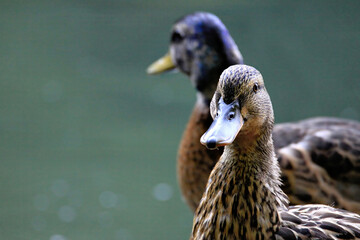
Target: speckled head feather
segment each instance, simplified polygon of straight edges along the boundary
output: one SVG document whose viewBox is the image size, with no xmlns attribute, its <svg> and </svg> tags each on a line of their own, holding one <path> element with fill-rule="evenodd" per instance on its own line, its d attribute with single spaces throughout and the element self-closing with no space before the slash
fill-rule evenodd
<svg viewBox="0 0 360 240">
<path fill-rule="evenodd" d="M 243 84 L 248 84 L 252 80 L 264 82 L 262 80 L 262 76 L 258 70 L 252 67 L 245 65 L 235 65 L 226 69 L 221 75 L 219 80 L 218 89 L 223 98 L 225 103 L 229 103 L 235 99 L 239 98 L 240 95 L 245 93 L 239 89 L 241 89 Z"/>
<path fill-rule="evenodd" d="M 261 73 L 253 67 L 240 64 L 228 67 L 225 71 L 223 71 L 218 82 L 217 89 L 210 104 L 210 112 L 213 118 L 216 113 L 218 100 L 222 97 L 223 101 L 228 104 L 233 101 L 238 100 L 241 107 L 242 107 L 244 103 L 250 103 L 243 109 L 248 112 L 247 116 L 256 116 L 263 117 L 267 121 L 273 123 L 273 112 L 270 98 L 267 93 Z M 252 94 L 258 94 L 262 96 L 256 98 L 252 97 Z M 272 129 L 272 124 L 268 129 Z"/>
</svg>

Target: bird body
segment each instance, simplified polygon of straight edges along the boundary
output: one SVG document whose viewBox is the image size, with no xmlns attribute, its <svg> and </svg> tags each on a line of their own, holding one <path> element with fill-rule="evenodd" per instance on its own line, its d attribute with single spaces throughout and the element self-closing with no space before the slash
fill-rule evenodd
<svg viewBox="0 0 360 240">
<path fill-rule="evenodd" d="M 215 15 L 203 12 L 196 12 L 180 19 L 172 26 L 169 53 L 163 58 L 151 65 L 148 69 L 148 73 L 153 74 L 176 68 L 188 76 L 197 93 L 197 99 L 180 143 L 177 160 L 177 175 L 182 194 L 187 203 L 193 211 L 197 208 L 205 188 L 210 173 L 222 153 L 222 148 L 210 152 L 198 142 L 204 131 L 210 127 L 211 119 L 209 108 L 209 103 L 217 85 L 219 77 L 222 71 L 231 65 L 243 63 L 242 55 L 225 26 Z M 350 120 L 325 117 L 321 118 L 313 118 L 291 123 L 275 124 L 273 131 L 273 139 L 276 153 L 282 172 L 281 178 L 284 183 L 283 188 L 289 197 L 291 204 L 318 203 L 327 204 L 360 213 L 360 122 Z"/>
<path fill-rule="evenodd" d="M 320 203 L 331 205 L 359 213 L 360 207 L 360 124 L 356 121 L 334 118 L 322 118 L 318 117 L 292 123 L 275 124 L 273 132 L 273 138 L 276 152 L 282 173 L 283 189 L 289 197 L 291 204 Z"/>
<path fill-rule="evenodd" d="M 177 172 L 178 180 L 184 199 L 194 212 L 199 203 L 202 195 L 204 191 L 209 174 L 220 157 L 223 151 L 219 150 L 213 151 L 202 146 L 199 140 L 202 134 L 207 130 L 211 123 L 212 119 L 209 113 L 209 103 L 204 102 L 203 100 L 199 100 L 195 105 L 179 146 L 177 162 Z"/>
<path fill-rule="evenodd" d="M 223 154 L 211 173 L 203 196 L 195 213 L 193 222 L 192 239 L 291 239 L 360 239 L 360 215 L 325 205 L 316 204 L 292 206 L 288 207 L 287 197 L 280 187 L 280 169 L 275 154 L 272 135 L 274 117 L 270 98 L 266 91 L 262 76 L 255 68 L 244 65 L 236 65 L 228 68 L 221 75 L 217 89 L 211 102 L 211 114 L 214 120 L 207 132 L 201 138 L 201 143 L 212 149 L 225 145 Z"/>
</svg>

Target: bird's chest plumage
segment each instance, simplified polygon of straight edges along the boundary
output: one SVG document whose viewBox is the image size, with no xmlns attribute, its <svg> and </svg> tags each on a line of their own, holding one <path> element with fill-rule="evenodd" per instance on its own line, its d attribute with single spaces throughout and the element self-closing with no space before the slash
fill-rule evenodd
<svg viewBox="0 0 360 240">
<path fill-rule="evenodd" d="M 212 120 L 206 105 L 205 111 L 203 111 L 201 106 L 195 106 L 183 136 L 179 147 L 177 163 L 177 171 L 178 179 L 182 194 L 190 207 L 195 211 L 205 190 L 207 180 L 211 171 L 222 154 L 222 149 L 213 151 L 208 149 L 202 145 L 199 140 L 201 136 L 208 128 L 211 124 Z"/>
<path fill-rule="evenodd" d="M 208 187 L 201 201 L 196 213 L 194 220 L 193 235 L 194 239 L 275 239 L 275 234 L 279 226 L 279 218 L 276 209 L 276 202 L 274 197 L 267 185 L 256 179 L 256 174 L 244 174 L 245 169 L 240 169 L 235 166 L 231 169 L 221 169 L 212 173 L 209 179 Z"/>
</svg>

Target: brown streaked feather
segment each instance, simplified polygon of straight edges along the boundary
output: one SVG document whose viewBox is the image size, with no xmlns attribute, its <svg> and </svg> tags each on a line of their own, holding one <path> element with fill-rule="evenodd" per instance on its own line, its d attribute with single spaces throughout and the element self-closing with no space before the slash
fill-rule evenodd
<svg viewBox="0 0 360 240">
<path fill-rule="evenodd" d="M 273 133 L 274 144 L 278 147 L 276 149 L 280 166 L 282 170 L 282 177 L 284 184 L 283 189 L 288 195 L 292 204 L 321 203 L 330 205 L 360 213 L 360 156 L 356 154 L 360 151 L 360 124 L 355 121 L 332 118 L 315 118 L 294 123 L 276 124 Z M 291 132 L 294 137 L 294 142 L 286 138 Z M 285 135 L 284 139 L 281 138 Z"/>
<path fill-rule="evenodd" d="M 203 146 L 201 144 L 199 140 L 201 136 L 209 127 L 212 121 L 207 104 L 199 101 L 195 106 L 185 130 L 179 146 L 177 162 L 177 172 L 178 180 L 183 197 L 192 210 L 195 211 L 205 190 L 206 184 L 209 174 L 223 152 L 223 148 L 216 150 L 210 150 Z"/>
<path fill-rule="evenodd" d="M 279 211 L 282 220 L 282 224 L 278 233 L 277 239 L 355 239 L 360 239 L 360 220 L 359 215 L 348 212 L 341 209 L 337 209 L 323 205 L 304 205 L 302 206 L 292 206 L 287 209 L 283 209 Z"/>
</svg>

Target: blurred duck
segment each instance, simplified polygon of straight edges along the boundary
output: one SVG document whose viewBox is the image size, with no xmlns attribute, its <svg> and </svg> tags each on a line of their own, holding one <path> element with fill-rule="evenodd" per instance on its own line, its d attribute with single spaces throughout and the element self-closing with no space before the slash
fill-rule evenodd
<svg viewBox="0 0 360 240">
<path fill-rule="evenodd" d="M 280 169 L 275 155 L 272 134 L 274 118 L 272 104 L 264 85 L 263 79 L 259 71 L 252 67 L 244 65 L 235 65 L 228 68 L 221 74 L 218 86 L 210 105 L 211 116 L 215 119 L 207 132 L 201 138 L 201 143 L 212 149 L 225 146 L 223 154 L 211 172 L 204 194 L 194 216 L 192 235 L 192 239 L 299 239 L 360 239 L 360 216 L 354 213 L 320 204 L 299 205 L 288 207 L 287 197 L 280 187 Z"/>
<path fill-rule="evenodd" d="M 221 72 L 231 65 L 243 63 L 243 58 L 237 46 L 224 25 L 214 14 L 198 12 L 186 16 L 177 21 L 172 28 L 169 53 L 148 67 L 147 73 L 152 74 L 161 73 L 175 68 L 188 75 L 197 92 L 197 99 L 179 147 L 177 163 L 177 175 L 182 194 L 187 203 L 193 211 L 197 208 L 206 185 L 210 173 L 223 151 L 223 147 L 218 147 L 218 150 L 210 151 L 199 143 L 200 136 L 208 129 L 212 121 L 209 110 L 209 104 L 216 87 Z M 333 205 L 337 207 L 360 213 L 360 122 L 334 118 L 313 118 L 293 123 L 276 124 L 274 128 L 273 137 L 276 152 L 282 171 L 283 189 L 289 197 L 291 204 L 320 203 Z"/>
</svg>

